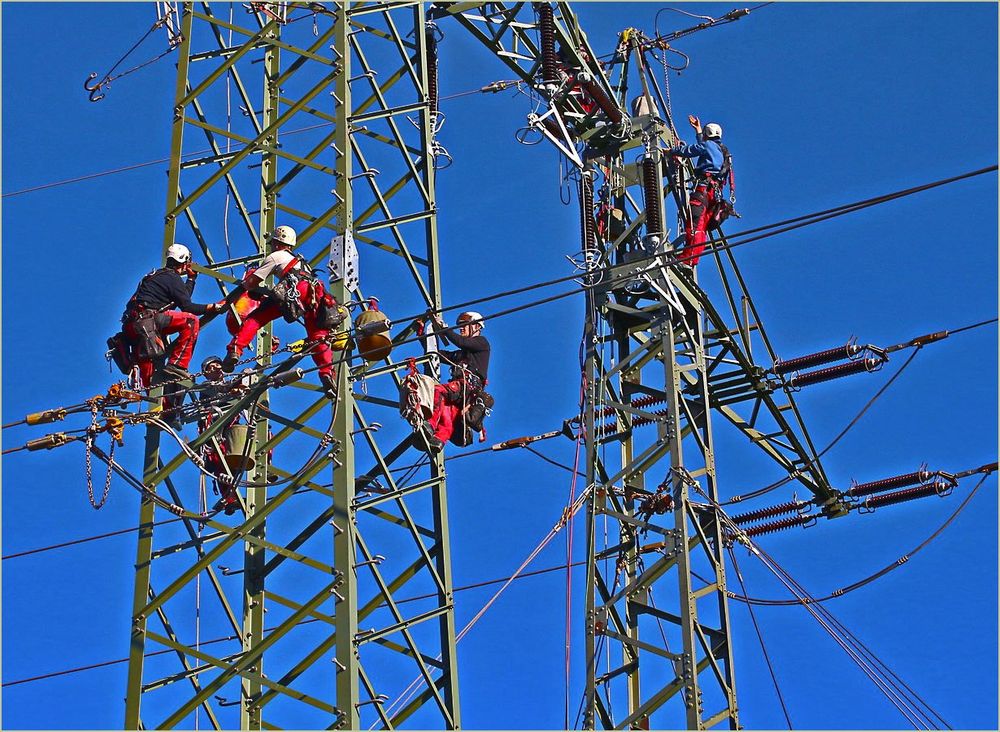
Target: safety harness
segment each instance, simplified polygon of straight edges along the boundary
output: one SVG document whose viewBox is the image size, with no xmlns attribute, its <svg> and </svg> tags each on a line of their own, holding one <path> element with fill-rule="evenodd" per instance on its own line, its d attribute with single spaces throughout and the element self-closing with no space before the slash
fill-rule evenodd
<svg viewBox="0 0 1000 732">
<path fill-rule="evenodd" d="M 344 309 L 338 307 L 337 300 L 327 292 L 322 281 L 303 258 L 296 254 L 292 254 L 292 259 L 284 268 L 278 277 L 278 281 L 273 288 L 260 288 L 267 292 L 267 296 L 280 308 L 284 319 L 289 323 L 294 322 L 304 315 L 306 311 L 316 311 L 317 326 L 328 331 L 342 324 L 346 316 Z M 304 281 L 309 283 L 305 303 L 298 287 L 299 283 Z M 294 269 L 297 263 L 301 266 L 298 271 Z"/>
<path fill-rule="evenodd" d="M 718 228 L 725 220 L 734 215 L 740 219 L 740 215 L 735 210 L 736 197 L 735 188 L 735 179 L 732 162 L 732 157 L 727 147 L 719 140 L 712 139 L 723 152 L 723 163 L 719 172 L 714 174 L 706 172 L 702 174 L 703 179 L 713 188 L 714 207 L 711 213 L 709 227 Z M 730 196 L 727 200 L 724 196 L 724 188 L 728 183 L 730 190 Z"/>
<path fill-rule="evenodd" d="M 113 361 L 123 374 L 130 375 L 139 360 L 153 360 L 164 356 L 166 352 L 166 344 L 156 324 L 156 315 L 170 307 L 172 303 L 168 303 L 160 308 L 153 308 L 138 299 L 139 292 L 145 282 L 160 270 L 152 270 L 142 278 L 134 293 L 127 303 L 121 319 L 122 330 L 107 340 L 109 350 L 106 355 L 109 361 Z"/>
</svg>

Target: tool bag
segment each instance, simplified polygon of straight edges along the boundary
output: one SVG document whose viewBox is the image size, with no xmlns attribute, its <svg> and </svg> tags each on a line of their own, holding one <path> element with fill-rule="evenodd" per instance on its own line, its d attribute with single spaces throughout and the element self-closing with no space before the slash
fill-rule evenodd
<svg viewBox="0 0 1000 732">
<path fill-rule="evenodd" d="M 305 313 L 297 290 L 299 279 L 294 273 L 289 273 L 278 282 L 271 291 L 271 298 L 278 306 L 285 321 L 290 323 L 294 322 Z"/>
<path fill-rule="evenodd" d="M 736 213 L 732 202 L 724 198 L 720 198 L 715 201 L 708 225 L 708 228 L 713 229 L 719 228 L 728 218 Z"/>
<path fill-rule="evenodd" d="M 433 414 L 436 380 L 430 376 L 418 373 L 410 373 L 403 380 L 400 386 L 400 402 L 399 406 L 400 414 L 415 428 L 421 422 L 429 418 Z"/>
<path fill-rule="evenodd" d="M 107 339 L 107 343 L 109 350 L 106 355 L 106 358 L 117 366 L 121 373 L 125 375 L 129 375 L 134 365 L 133 361 L 131 345 L 127 337 L 122 331 Z"/>
<path fill-rule="evenodd" d="M 163 339 L 156 324 L 156 318 L 157 312 L 152 310 L 139 310 L 131 320 L 131 328 L 133 335 L 132 345 L 137 358 L 149 360 L 153 360 L 163 357 L 166 352 L 166 347 Z"/>
<path fill-rule="evenodd" d="M 337 329 L 343 323 L 347 317 L 348 313 L 347 309 L 339 304 L 333 296 L 322 292 L 320 295 L 316 322 L 318 328 L 330 331 Z M 323 290 L 320 286 L 319 291 Z"/>
</svg>

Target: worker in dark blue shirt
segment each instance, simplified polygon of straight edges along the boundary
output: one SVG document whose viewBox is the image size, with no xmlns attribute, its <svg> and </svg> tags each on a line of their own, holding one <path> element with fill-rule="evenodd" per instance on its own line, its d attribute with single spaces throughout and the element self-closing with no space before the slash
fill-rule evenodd
<svg viewBox="0 0 1000 732">
<path fill-rule="evenodd" d="M 671 155 L 691 159 L 696 175 L 695 186 L 690 198 L 690 212 L 686 215 L 685 228 L 685 246 L 679 257 L 680 266 L 695 267 L 704 249 L 707 238 L 707 230 L 718 204 L 723 200 L 722 189 L 731 168 L 730 157 L 726 148 L 722 143 L 722 127 L 715 123 L 706 124 L 703 129 L 698 117 L 690 114 L 688 119 L 697 136 L 696 142 L 690 145 L 680 144 L 669 151 Z"/>
<path fill-rule="evenodd" d="M 149 388 L 156 362 L 166 356 L 166 363 L 162 369 L 167 378 L 175 377 L 185 378 L 199 332 L 199 315 L 221 311 L 225 306 L 225 301 L 198 305 L 191 300 L 197 274 L 191 266 L 191 253 L 185 245 L 174 244 L 167 248 L 166 266 L 145 276 L 130 299 L 122 317 L 123 333 L 130 339 L 142 387 Z M 168 349 L 164 342 L 166 336 L 175 333 L 179 335 Z"/>
</svg>

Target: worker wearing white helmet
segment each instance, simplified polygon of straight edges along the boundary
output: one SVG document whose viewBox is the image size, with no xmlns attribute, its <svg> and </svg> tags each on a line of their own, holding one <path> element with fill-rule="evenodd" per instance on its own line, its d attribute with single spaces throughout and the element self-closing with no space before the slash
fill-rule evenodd
<svg viewBox="0 0 1000 732">
<path fill-rule="evenodd" d="M 452 328 L 448 327 L 439 314 L 433 314 L 431 318 L 435 326 L 435 332 L 445 344 L 457 346 L 458 351 L 447 351 L 442 354 L 447 362 L 453 366 L 453 378 L 458 367 L 463 367 L 484 384 L 487 380 L 490 354 L 490 344 L 482 334 L 484 327 L 483 316 L 475 311 L 465 311 L 458 316 L 456 326 Z"/>
<path fill-rule="evenodd" d="M 732 188 L 732 175 L 731 156 L 722 141 L 722 127 L 714 122 L 702 126 L 698 117 L 690 114 L 688 120 L 697 135 L 697 141 L 690 145 L 680 144 L 669 151 L 671 155 L 692 159 L 696 177 L 690 199 L 690 211 L 685 220 L 685 247 L 679 257 L 681 265 L 692 267 L 696 265 L 705 247 L 708 227 L 719 225 L 729 212 L 725 211 L 723 189 L 727 179 Z"/>
<path fill-rule="evenodd" d="M 472 432 L 479 431 L 484 440 L 482 422 L 493 402 L 492 398 L 483 390 L 487 381 L 491 348 L 488 340 L 482 334 L 484 327 L 482 315 L 475 311 L 465 311 L 458 316 L 456 326 L 452 328 L 447 326 L 439 314 L 429 314 L 435 334 L 440 337 L 444 344 L 457 346 L 457 350 L 438 352 L 443 360 L 451 366 L 451 380 L 436 387 L 434 411 L 427 423 L 433 435 L 427 436 L 437 441 L 429 446 L 436 450 L 449 440 L 460 446 L 466 446 L 472 442 Z"/>
<path fill-rule="evenodd" d="M 226 355 L 222 362 L 222 369 L 228 373 L 233 371 L 243 350 L 253 341 L 260 328 L 281 316 L 291 323 L 301 317 L 305 325 L 307 338 L 313 343 L 310 354 L 318 367 L 318 377 L 324 388 L 325 395 L 332 400 L 336 399 L 336 385 L 332 350 L 326 341 L 331 323 L 326 319 L 329 314 L 338 312 L 336 302 L 305 262 L 291 251 L 297 242 L 296 232 L 291 227 L 282 225 L 275 228 L 268 237 L 273 250 L 254 271 L 249 272 L 241 285 L 247 292 L 258 288 L 273 275 L 275 284 L 272 294 L 248 313 L 228 346 Z"/>
<path fill-rule="evenodd" d="M 185 377 L 199 332 L 199 314 L 219 312 L 224 306 L 224 302 L 201 304 L 194 303 L 191 299 L 197 275 L 192 266 L 190 250 L 182 244 L 174 243 L 166 249 L 166 266 L 145 276 L 130 299 L 122 316 L 123 332 L 131 342 L 134 361 L 139 370 L 139 379 L 142 387 L 149 387 L 152 381 L 156 363 L 166 357 L 162 372 L 165 381 Z M 167 349 L 165 342 L 166 335 L 179 334 Z"/>
</svg>

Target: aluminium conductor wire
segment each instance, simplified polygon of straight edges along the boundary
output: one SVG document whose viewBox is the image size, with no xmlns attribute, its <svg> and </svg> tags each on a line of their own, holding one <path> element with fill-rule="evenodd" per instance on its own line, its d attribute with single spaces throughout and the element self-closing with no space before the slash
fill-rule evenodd
<svg viewBox="0 0 1000 732">
<path fill-rule="evenodd" d="M 896 693 L 884 679 L 880 678 L 870 664 L 864 661 L 859 650 L 846 640 L 829 621 L 819 611 L 823 606 L 802 605 L 814 618 L 828 635 L 834 640 L 876 687 L 915 729 L 919 728 L 916 714 L 909 704 Z M 750 543 L 757 550 L 752 552 L 792 595 L 798 598 L 807 594 L 785 572 L 755 545 Z"/>
<path fill-rule="evenodd" d="M 984 474 L 979 481 L 956 509 L 935 531 L 918 545 L 888 565 L 872 574 L 821 597 L 814 597 L 804 600 L 788 600 L 759 598 L 747 596 L 745 592 L 743 596 L 732 593 L 727 593 L 728 597 L 737 601 L 755 605 L 778 606 L 792 606 L 809 603 L 821 603 L 840 597 L 869 584 L 877 580 L 906 563 L 915 555 L 941 535 L 966 507 L 989 476 Z"/>
<path fill-rule="evenodd" d="M 907 720 L 916 728 L 915 720 L 923 724 L 933 723 L 929 716 L 915 703 L 914 699 L 951 729 L 938 713 L 832 614 L 824 605 L 816 604 L 814 609 L 811 594 L 754 541 L 746 536 L 725 512 L 718 503 L 712 501 L 719 516 L 738 535 L 742 534 L 751 554 L 757 557 L 791 593 L 796 599 L 820 624 L 824 629 Z M 920 722 L 919 717 L 924 717 L 925 722 Z"/>
<path fill-rule="evenodd" d="M 949 729 L 953 728 L 927 702 L 908 685 L 884 662 L 823 605 L 815 605 L 815 612 L 810 604 L 802 604 L 818 621 L 821 614 L 832 625 L 833 631 L 828 630 L 847 651 L 846 644 L 859 654 L 858 664 L 883 692 L 889 698 L 886 687 L 914 716 L 923 717 L 925 726 L 927 722 L 934 724 L 926 712 L 919 708 L 914 699 Z M 757 546 L 754 554 L 772 565 L 796 588 L 795 595 L 811 599 L 811 595 L 769 555 Z M 898 704 L 890 698 L 893 704 L 902 712 Z M 869 668 L 875 675 L 869 673 Z M 875 681 L 880 677 L 881 681 Z"/>
<path fill-rule="evenodd" d="M 17 680 L 3 682 L 2 687 L 19 685 L 87 671 L 128 662 L 128 657 L 74 667 Z M 512 579 L 508 576 L 461 586 L 453 588 L 455 592 L 471 590 L 505 582 Z M 564 571 L 566 567 L 564 563 L 550 567 L 521 573 L 516 579 L 520 580 L 545 574 Z M 425 594 L 397 600 L 396 604 L 408 603 L 437 597 L 436 593 Z M 239 635 L 231 635 L 216 638 L 202 642 L 202 646 L 222 642 L 239 639 Z M 144 658 L 152 657 L 177 652 L 172 647 L 158 651 L 154 651 L 144 654 Z M 300 621 L 297 625 L 304 625 L 323 621 L 317 617 Z M 582 561 L 573 563 L 572 567 L 581 566 L 586 563 Z M 134 527 L 125 531 L 132 532 L 137 531 Z M 170 520 L 171 522 L 184 520 L 179 518 Z M 268 632 L 274 629 L 268 628 Z"/>
<path fill-rule="evenodd" d="M 997 165 L 968 173 L 864 201 L 846 205 L 829 211 L 838 211 L 835 215 L 839 215 L 914 193 L 988 172 L 997 170 Z M 574 274 L 542 282 L 524 286 L 438 309 L 437 312 L 444 312 L 490 301 L 576 279 L 579 274 Z M 492 318 L 499 317 L 577 294 L 578 288 L 530 303 L 501 311 L 490 316 Z M 780 233 L 831 218 L 831 216 L 806 222 L 785 229 L 781 229 L 744 241 L 728 242 L 713 248 L 717 250 L 730 249 Z M 758 228 L 734 235 L 736 237 L 774 227 L 780 227 L 787 223 L 799 221 L 819 214 L 813 214 Z M 334 365 L 358 357 L 351 356 L 338 359 Z M 652 261 L 663 255 L 654 255 L 637 261 Z M 414 338 L 393 345 L 400 345 L 418 340 Z M 418 318 L 425 313 L 420 313 L 402 321 Z M 584 285 L 585 290 L 590 290 L 588 286 Z"/>
</svg>

